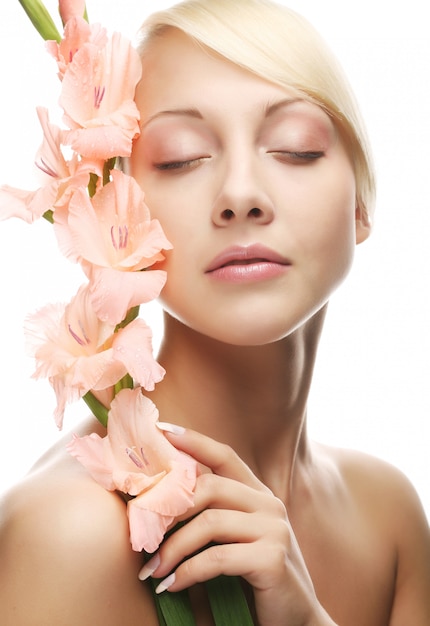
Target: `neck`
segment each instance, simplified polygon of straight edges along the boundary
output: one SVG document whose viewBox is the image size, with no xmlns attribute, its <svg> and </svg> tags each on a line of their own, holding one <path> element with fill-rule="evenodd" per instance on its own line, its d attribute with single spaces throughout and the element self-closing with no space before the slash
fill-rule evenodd
<svg viewBox="0 0 430 626">
<path fill-rule="evenodd" d="M 325 313 L 325 308 L 299 329 L 281 341 L 263 346 L 234 346 L 221 343 L 195 332 L 167 314 L 165 318 L 165 336 L 158 359 L 167 372 L 164 380 L 151 395 L 159 410 L 161 420 L 170 421 L 195 429 L 232 446 L 258 477 L 280 495 L 281 490 L 285 495 L 290 489 L 297 465 L 306 463 L 310 455 L 306 431 L 306 407 L 319 337 Z"/>
</svg>

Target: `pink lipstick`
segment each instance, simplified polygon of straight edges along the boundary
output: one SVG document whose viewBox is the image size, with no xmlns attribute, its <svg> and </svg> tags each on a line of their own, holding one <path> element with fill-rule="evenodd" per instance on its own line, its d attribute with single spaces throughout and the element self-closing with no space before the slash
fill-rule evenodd
<svg viewBox="0 0 430 626">
<path fill-rule="evenodd" d="M 292 264 L 285 257 L 261 244 L 255 244 L 248 246 L 235 246 L 227 248 L 214 258 L 206 270 L 206 273 L 217 280 L 236 283 L 262 281 L 283 275 Z"/>
</svg>

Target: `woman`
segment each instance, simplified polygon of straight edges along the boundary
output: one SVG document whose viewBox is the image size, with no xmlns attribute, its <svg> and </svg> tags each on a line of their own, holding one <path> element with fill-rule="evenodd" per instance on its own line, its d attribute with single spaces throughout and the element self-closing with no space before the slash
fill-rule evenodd
<svg viewBox="0 0 430 626">
<path fill-rule="evenodd" d="M 143 75 L 136 97 L 141 114 L 141 134 L 125 167 L 141 185 L 153 216 L 159 219 L 174 248 L 166 257 L 167 283 L 161 295 L 166 329 L 158 358 L 168 375 L 149 395 L 159 409 L 167 439 L 207 468 L 198 478 L 193 509 L 176 521 L 187 521 L 146 564 L 130 549 L 124 502 L 98 486 L 64 450 L 64 441 L 47 453 L 2 505 L 0 619 L 1 624 L 157 624 L 156 615 L 146 581 L 152 575 L 162 579 L 158 592 L 189 588 L 198 625 L 212 624 L 201 583 L 221 573 L 243 577 L 257 625 L 303 625 L 425 626 L 430 621 L 430 542 L 427 522 L 415 492 L 400 472 L 368 456 L 311 443 L 306 432 L 306 403 L 328 298 L 350 269 L 355 247 L 369 236 L 374 183 L 366 141 L 352 97 L 335 63 L 314 31 L 300 17 L 263 0 L 192 0 L 147 20 L 141 44 Z M 79 431 L 103 433 L 103 428 L 91 419 Z"/>
</svg>

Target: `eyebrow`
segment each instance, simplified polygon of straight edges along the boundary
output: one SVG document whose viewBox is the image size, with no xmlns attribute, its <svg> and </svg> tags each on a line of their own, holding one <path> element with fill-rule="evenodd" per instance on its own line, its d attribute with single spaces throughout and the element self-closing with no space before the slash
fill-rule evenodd
<svg viewBox="0 0 430 626">
<path fill-rule="evenodd" d="M 266 107 L 265 112 L 265 117 L 269 117 L 275 113 L 281 108 L 289 106 L 298 102 L 306 102 L 305 98 L 295 97 L 287 97 L 273 104 Z"/>
<path fill-rule="evenodd" d="M 199 110 L 195 108 L 186 108 L 170 109 L 159 111 L 151 116 L 142 124 L 142 128 L 146 127 L 150 123 L 156 119 L 171 115 L 189 117 L 197 119 L 203 119 L 203 116 Z M 288 97 L 265 107 L 265 117 L 269 117 L 281 108 L 291 105 L 298 102 L 307 102 L 302 98 L 297 97 L 295 98 Z"/>
<path fill-rule="evenodd" d="M 146 127 L 149 123 L 161 117 L 172 115 L 190 117 L 198 119 L 203 119 L 203 117 L 199 110 L 194 108 L 187 108 L 185 109 L 181 109 L 163 110 L 156 113 L 151 116 L 142 124 L 142 128 Z"/>
</svg>

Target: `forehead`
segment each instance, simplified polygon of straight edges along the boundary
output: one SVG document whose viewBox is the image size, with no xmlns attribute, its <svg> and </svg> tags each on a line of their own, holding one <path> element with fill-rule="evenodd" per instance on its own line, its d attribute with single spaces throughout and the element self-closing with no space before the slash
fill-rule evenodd
<svg viewBox="0 0 430 626">
<path fill-rule="evenodd" d="M 276 85 L 237 65 L 205 47 L 177 29 L 170 28 L 160 36 L 155 37 L 149 44 L 142 57 L 143 72 L 142 79 L 137 88 L 136 99 L 143 118 L 151 115 L 158 109 L 204 106 L 221 107 L 224 102 L 225 107 L 249 103 L 250 107 L 261 101 L 262 106 L 269 106 L 273 102 L 286 97 L 297 98 L 297 92 Z"/>
</svg>

